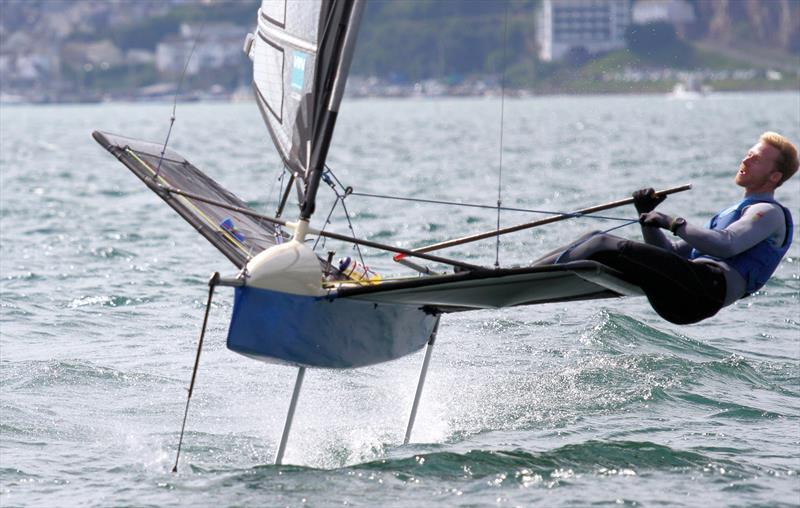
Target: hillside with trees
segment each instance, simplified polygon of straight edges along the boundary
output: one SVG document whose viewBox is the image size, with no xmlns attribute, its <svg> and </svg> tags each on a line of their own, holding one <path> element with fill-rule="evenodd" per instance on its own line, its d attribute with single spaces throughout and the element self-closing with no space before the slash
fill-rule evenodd
<svg viewBox="0 0 800 508">
<path fill-rule="evenodd" d="M 353 77 L 406 87 L 428 80 L 447 88 L 478 79 L 488 88 L 497 87 L 505 74 L 507 87 L 546 93 L 664 91 L 688 73 L 702 80 L 713 79 L 715 89 L 797 89 L 800 72 L 800 0 L 686 0 L 694 7 L 695 21 L 682 25 L 659 22 L 630 26 L 626 35 L 627 49 L 592 56 L 574 50 L 563 61 L 545 62 L 538 60 L 537 14 L 542 0 L 368 0 L 352 70 Z M 229 55 L 223 67 L 203 67 L 187 76 L 183 89 L 188 92 L 214 89 L 224 94 L 248 87 L 250 67 L 240 48 L 246 33 L 254 29 L 259 0 L 129 0 L 116 2 L 31 0 L 0 0 L 0 90 L 5 98 L 16 94 L 24 100 L 59 101 L 151 97 L 154 89 L 166 94 L 175 88 L 180 61 L 166 65 L 158 59 L 158 46 L 183 38 L 183 44 L 189 47 L 200 26 L 230 34 L 217 39 L 218 49 Z M 173 59 L 186 58 L 173 50 Z M 653 0 L 635 0 L 635 5 Z"/>
</svg>

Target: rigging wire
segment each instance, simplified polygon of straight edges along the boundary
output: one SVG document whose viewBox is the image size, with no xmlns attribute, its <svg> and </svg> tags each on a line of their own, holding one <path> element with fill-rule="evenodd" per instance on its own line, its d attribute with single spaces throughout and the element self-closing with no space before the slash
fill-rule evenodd
<svg viewBox="0 0 800 508">
<path fill-rule="evenodd" d="M 340 200 L 338 193 L 337 196 L 333 203 L 325 220 L 323 224 L 322 231 L 331 223 L 330 220 L 333 213 Z M 311 250 L 316 250 L 318 245 L 322 242 L 322 247 L 325 248 L 327 239 L 320 235 L 317 238 Z"/>
<path fill-rule="evenodd" d="M 320 178 L 332 189 L 336 197 L 334 202 L 322 227 L 322 232 L 330 223 L 330 219 L 337 205 L 341 204 L 343 211 L 353 238 L 357 238 L 350 214 L 345 203 L 345 198 L 352 193 L 352 187 L 345 187 L 335 175 L 329 166 L 326 163 L 325 170 Z M 362 266 L 366 266 L 361 248 L 358 244 L 353 244 Z M 323 237 L 319 235 L 313 246 L 312 250 L 315 250 Z M 340 194 L 336 187 L 337 183 L 344 192 Z M 325 245 L 326 240 L 323 240 L 323 248 Z"/>
<path fill-rule="evenodd" d="M 352 186 L 346 186 L 341 182 L 326 162 L 322 179 L 333 191 L 336 197 L 323 225 L 322 232 L 331 223 L 330 219 L 337 205 L 341 203 L 350 230 L 354 238 L 356 238 L 355 232 L 350 215 L 345 203 L 345 198 L 350 195 L 365 197 L 446 205 L 487 209 L 497 209 L 505 211 L 512 211 L 544 214 L 567 217 L 580 218 L 590 218 L 604 220 L 620 221 L 623 223 L 605 230 L 599 233 L 607 233 L 639 222 L 638 218 L 634 219 L 599 215 L 595 214 L 541 210 L 508 207 L 496 206 L 454 202 L 419 198 L 401 197 L 358 192 L 354 192 Z M 320 234 L 314 244 L 313 249 L 314 251 L 320 243 L 321 238 L 323 249 L 327 241 Z M 362 265 L 366 266 L 359 244 L 354 245 Z M 560 259 L 578 245 L 573 245 L 559 255 L 558 259 Z M 496 256 L 495 267 L 499 267 L 498 260 Z M 342 195 L 337 189 L 337 185 L 342 189 Z"/>
<path fill-rule="evenodd" d="M 267 196 L 270 196 L 274 190 L 276 182 L 278 183 L 278 189 L 277 198 L 278 208 L 276 208 L 275 216 L 278 217 L 281 215 L 282 211 L 281 205 L 284 187 L 283 186 L 286 173 L 285 168 L 281 166 L 278 177 L 274 179 Z M 277 243 L 283 243 L 283 228 L 279 225 L 274 225 L 274 237 Z M 291 179 L 290 182 L 286 185 L 291 185 Z"/>
<path fill-rule="evenodd" d="M 509 4 L 510 0 L 507 0 L 505 7 L 504 36 L 503 43 L 502 73 L 501 82 L 501 100 L 500 123 L 499 158 L 498 180 L 497 203 L 497 221 L 496 225 L 497 231 L 495 251 L 495 268 L 499 268 L 500 234 L 500 219 L 502 203 L 502 176 L 503 154 L 504 115 L 505 84 L 506 74 L 506 54 L 508 42 L 508 26 Z"/>
<path fill-rule="evenodd" d="M 156 179 L 159 175 L 162 162 L 163 161 L 172 130 L 176 119 L 176 111 L 178 95 L 186 74 L 190 62 L 196 47 L 199 38 L 202 33 L 205 26 L 205 21 L 203 21 L 198 30 L 197 34 L 194 38 L 190 52 L 186 60 L 177 86 L 175 91 L 169 128 L 160 155 L 157 167 L 153 178 Z"/>
<path fill-rule="evenodd" d="M 506 211 L 512 211 L 543 214 L 576 218 L 591 218 L 595 219 L 619 221 L 624 222 L 599 233 L 607 233 L 639 222 L 638 218 L 634 219 L 583 213 L 528 209 L 509 207 L 502 207 L 498 198 L 498 206 L 484 205 L 417 198 L 391 196 L 367 193 L 354 192 L 351 186 L 345 187 L 329 166 L 325 163 L 325 171 L 321 177 L 333 191 L 336 196 L 322 228 L 323 232 L 330 223 L 330 219 L 337 205 L 341 203 L 350 231 L 355 239 L 356 234 L 348 211 L 345 202 L 345 198 L 350 195 L 395 200 L 487 209 L 496 209 Z M 323 249 L 327 241 L 320 234 L 314 244 L 313 249 L 314 251 L 322 240 Z M 354 245 L 362 265 L 366 266 L 359 244 Z M 577 244 L 567 249 L 559 255 L 558 260 L 572 250 Z M 495 268 L 499 266 L 496 250 Z M 341 195 L 336 187 L 337 185 L 344 191 Z"/>
<path fill-rule="evenodd" d="M 457 206 L 471 208 L 487 209 L 496 210 L 498 206 L 492 205 L 485 205 L 469 203 L 464 203 L 440 200 L 394 196 L 377 194 L 358 192 L 353 191 L 351 195 L 356 196 L 404 201 Z M 503 211 L 508 211 L 530 213 L 553 215 L 558 215 L 566 217 L 581 217 L 606 220 L 623 221 L 639 220 L 627 218 L 606 216 L 604 215 L 547 210 L 532 209 L 512 207 L 499 207 Z"/>
<path fill-rule="evenodd" d="M 342 198 L 341 202 L 344 213 L 348 223 L 348 227 L 350 230 L 353 238 L 356 238 L 356 234 L 352 223 L 350 215 L 343 198 Z M 362 266 L 366 266 L 360 246 L 360 245 L 354 243 L 354 247 L 361 262 Z"/>
<path fill-rule="evenodd" d="M 281 199 L 283 188 L 284 175 L 286 174 L 284 167 L 280 167 L 277 172 L 278 172 L 277 176 L 273 176 L 271 185 L 269 189 L 266 194 L 268 202 L 264 206 L 268 206 L 275 190 L 276 183 L 278 186 L 277 198 L 276 200 L 279 205 Z"/>
</svg>

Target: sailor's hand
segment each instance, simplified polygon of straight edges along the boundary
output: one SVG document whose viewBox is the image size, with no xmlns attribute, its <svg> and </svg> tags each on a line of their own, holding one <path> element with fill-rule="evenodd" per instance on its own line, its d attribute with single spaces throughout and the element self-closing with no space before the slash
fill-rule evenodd
<svg viewBox="0 0 800 508">
<path fill-rule="evenodd" d="M 639 214 L 639 221 L 642 226 L 649 227 L 656 227 L 665 229 L 669 229 L 673 219 L 671 216 L 659 212 L 651 211 L 652 212 Z"/>
<path fill-rule="evenodd" d="M 666 194 L 656 195 L 654 188 L 646 188 L 635 191 L 632 195 L 637 212 L 641 214 L 647 213 L 652 211 L 662 202 L 667 198 Z"/>
</svg>

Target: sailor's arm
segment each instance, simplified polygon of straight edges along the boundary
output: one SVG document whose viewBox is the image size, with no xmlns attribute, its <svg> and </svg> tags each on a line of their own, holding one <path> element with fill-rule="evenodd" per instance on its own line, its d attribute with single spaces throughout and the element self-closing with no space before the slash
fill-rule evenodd
<svg viewBox="0 0 800 508">
<path fill-rule="evenodd" d="M 785 217 L 779 206 L 768 203 L 758 203 L 745 208 L 741 218 L 722 230 L 715 230 L 697 227 L 687 223 L 677 230 L 676 234 L 701 253 L 720 258 L 729 258 L 751 248 L 760 242 L 779 232 L 785 231 Z"/>
<path fill-rule="evenodd" d="M 667 237 L 661 229 L 657 227 L 653 227 L 642 224 L 642 235 L 645 243 L 673 252 L 684 257 L 688 257 L 692 247 L 685 241 L 681 239 L 674 241 Z"/>
<path fill-rule="evenodd" d="M 775 235 L 776 243 L 780 243 L 785 233 L 785 219 L 779 206 L 768 203 L 757 203 L 745 209 L 740 219 L 722 230 L 715 230 L 697 227 L 682 220 L 657 212 L 652 212 L 640 215 L 640 222 L 644 229 L 652 229 L 659 233 L 658 228 L 668 229 L 680 237 L 689 248 L 695 248 L 703 254 L 721 258 L 729 258 L 754 246 L 765 239 Z M 654 232 L 648 232 L 651 236 Z"/>
<path fill-rule="evenodd" d="M 642 235 L 645 243 L 673 252 L 684 257 L 688 257 L 691 251 L 691 247 L 682 240 L 673 241 L 666 236 L 658 227 L 652 227 L 652 225 L 646 225 L 640 220 L 642 224 Z M 632 195 L 635 207 L 641 218 L 651 212 L 662 202 L 666 199 L 667 195 L 656 195 L 654 188 L 646 188 L 635 191 Z"/>
</svg>

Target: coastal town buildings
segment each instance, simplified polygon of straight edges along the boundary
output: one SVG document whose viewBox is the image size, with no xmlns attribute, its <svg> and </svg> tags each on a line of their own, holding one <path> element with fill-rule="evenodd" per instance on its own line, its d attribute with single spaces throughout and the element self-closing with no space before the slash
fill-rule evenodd
<svg viewBox="0 0 800 508">
<path fill-rule="evenodd" d="M 560 60 L 572 52 L 584 52 L 590 55 L 625 47 L 625 31 L 631 22 L 631 0 L 543 0 L 538 19 L 537 36 L 539 47 L 539 58 L 544 61 Z"/>
<path fill-rule="evenodd" d="M 187 75 L 195 75 L 204 70 L 219 69 L 228 66 L 232 67 L 241 64 L 245 59 L 242 48 L 244 38 L 242 34 L 247 32 L 246 27 L 242 27 L 229 23 L 207 23 L 203 25 L 197 25 L 185 23 L 181 25 L 179 34 L 166 37 L 157 45 L 155 53 L 156 70 L 163 75 L 168 76 L 180 75 L 185 65 Z M 193 47 L 195 51 L 189 59 Z"/>
<path fill-rule="evenodd" d="M 696 18 L 695 12 L 693 7 L 687 0 L 640 0 L 633 5 L 632 12 L 632 19 L 634 23 L 641 24 L 656 22 L 667 22 L 672 24 L 678 26 L 695 22 Z"/>
<path fill-rule="evenodd" d="M 800 68 L 800 0 L 542 0 L 535 2 L 510 2 L 507 36 L 503 24 L 505 2 L 420 2 L 413 10 L 401 2 L 375 2 L 367 12 L 346 93 L 360 97 L 387 96 L 494 95 L 514 89 L 519 93 L 622 93 L 666 91 L 687 75 L 720 91 L 754 89 L 796 89 Z M 0 104 L 126 100 L 172 100 L 177 92 L 187 100 L 250 97 L 251 66 L 242 49 L 245 34 L 253 31 L 259 0 L 180 0 L 114 1 L 74 0 L 66 1 L 0 0 Z M 625 48 L 631 25 L 655 23 L 673 25 L 679 43 L 694 55 L 684 61 L 644 58 L 626 51 L 604 55 Z M 413 51 L 397 43 L 396 31 Z M 393 16 L 369 15 L 384 9 Z M 456 38 L 464 51 L 452 51 Z M 532 6 L 542 7 L 535 18 Z"/>
</svg>

